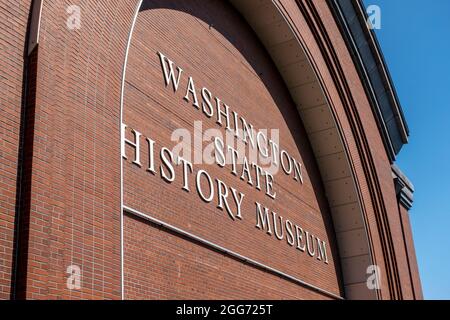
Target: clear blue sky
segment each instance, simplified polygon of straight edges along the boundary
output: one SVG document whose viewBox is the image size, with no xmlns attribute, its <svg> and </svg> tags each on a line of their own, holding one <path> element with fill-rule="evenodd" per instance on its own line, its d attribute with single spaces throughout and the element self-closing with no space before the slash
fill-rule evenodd
<svg viewBox="0 0 450 320">
<path fill-rule="evenodd" d="M 376 32 L 406 117 L 410 130 L 410 143 L 403 148 L 397 160 L 399 166 L 415 185 L 414 203 L 410 215 L 424 294 L 426 299 L 450 299 L 450 169 L 446 166 L 450 166 L 450 0 L 363 0 L 366 6 L 374 4 L 381 8 L 381 29 Z"/>
</svg>

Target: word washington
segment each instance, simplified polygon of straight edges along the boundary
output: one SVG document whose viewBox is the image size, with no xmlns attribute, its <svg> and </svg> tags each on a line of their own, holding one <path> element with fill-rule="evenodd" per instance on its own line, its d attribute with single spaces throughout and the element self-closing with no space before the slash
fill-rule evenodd
<svg viewBox="0 0 450 320">
<path fill-rule="evenodd" d="M 231 110 L 230 106 L 225 103 L 218 97 L 213 95 L 210 90 L 204 87 L 197 91 L 194 79 L 190 75 L 187 79 L 185 94 L 183 98 L 185 102 L 191 103 L 194 108 L 202 112 L 207 118 L 214 118 L 217 125 L 224 127 L 226 131 L 233 133 L 234 136 L 252 149 L 258 151 L 262 159 L 268 160 L 275 168 L 281 167 L 286 175 L 292 175 L 293 179 L 303 184 L 302 164 L 294 158 L 285 150 L 281 148 L 278 143 L 268 138 L 264 131 L 260 130 L 255 130 L 254 126 L 236 112 Z M 172 60 L 168 59 L 164 54 L 158 52 L 162 69 L 164 81 L 166 88 L 171 85 L 175 94 L 179 89 L 184 73 L 183 69 L 175 64 Z"/>
</svg>

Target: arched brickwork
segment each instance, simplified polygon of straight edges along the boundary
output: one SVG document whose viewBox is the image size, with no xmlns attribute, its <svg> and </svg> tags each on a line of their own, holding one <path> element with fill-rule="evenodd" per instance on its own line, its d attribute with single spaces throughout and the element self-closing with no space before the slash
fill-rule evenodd
<svg viewBox="0 0 450 320">
<path fill-rule="evenodd" d="M 43 9 L 39 14 L 33 13 L 30 1 L 25 1 L 20 10 L 18 44 L 10 42 L 14 50 L 5 52 L 12 71 L 8 78 L 12 104 L 7 157 L 1 159 L 1 163 L 9 168 L 6 186 L 2 185 L 5 224 L 9 230 L 3 242 L 1 298 L 75 298 L 120 299 L 123 295 L 123 270 L 120 241 L 122 210 L 121 169 L 119 160 L 121 131 L 121 95 L 123 91 L 123 68 L 135 14 L 140 1 L 86 1 L 81 4 L 82 26 L 80 30 L 68 30 L 66 9 L 74 3 L 64 1 L 34 1 L 34 10 Z M 415 297 L 420 285 L 418 277 L 414 278 L 416 288 L 412 288 L 402 222 L 407 220 L 407 211 L 400 209 L 392 177 L 391 163 L 386 151 L 361 80 L 327 2 L 306 0 L 247 0 L 230 1 L 256 33 L 277 67 L 296 105 L 315 155 L 332 214 L 339 252 L 345 298 L 390 299 Z M 80 265 L 83 275 L 83 287 L 79 290 L 67 290 L 67 266 Z M 368 290 L 366 269 L 369 264 L 379 265 L 381 272 L 381 290 Z M 19 51 L 24 52 L 25 64 L 17 60 Z M 18 154 L 17 167 L 13 167 L 14 154 Z M 31 28 L 25 37 L 27 22 Z"/>
</svg>

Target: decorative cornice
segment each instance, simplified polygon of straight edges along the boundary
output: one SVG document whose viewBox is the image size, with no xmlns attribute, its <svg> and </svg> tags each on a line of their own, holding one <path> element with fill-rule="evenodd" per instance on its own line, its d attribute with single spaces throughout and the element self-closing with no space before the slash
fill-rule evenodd
<svg viewBox="0 0 450 320">
<path fill-rule="evenodd" d="M 391 162 L 395 161 L 395 157 L 400 151 L 403 145 L 408 142 L 409 130 L 392 81 L 387 67 L 374 32 L 369 28 L 367 23 L 368 19 L 363 6 L 360 0 L 328 0 L 329 5 L 341 30 L 343 37 L 346 42 L 365 89 L 373 110 L 386 150 Z"/>
<path fill-rule="evenodd" d="M 408 210 L 410 210 L 412 206 L 413 200 L 414 186 L 398 167 L 394 164 L 392 167 L 392 173 L 395 185 L 397 196 L 400 204 L 401 204 Z"/>
</svg>

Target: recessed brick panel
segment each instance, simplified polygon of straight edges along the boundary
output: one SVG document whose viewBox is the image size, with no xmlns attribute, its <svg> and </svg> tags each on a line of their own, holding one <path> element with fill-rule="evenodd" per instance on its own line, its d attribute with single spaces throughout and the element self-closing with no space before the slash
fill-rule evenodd
<svg viewBox="0 0 450 320">
<path fill-rule="evenodd" d="M 273 63 L 253 32 L 233 7 L 220 1 L 190 1 L 189 5 L 173 1 L 155 1 L 139 13 L 132 39 L 127 67 L 123 123 L 155 141 L 156 176 L 146 171 L 148 155 L 144 138 L 141 139 L 142 168 L 132 164 L 134 153 L 133 147 L 126 146 L 128 160 L 124 161 L 124 204 L 221 246 L 340 296 L 340 277 L 334 233 L 318 170 L 298 112 Z M 177 166 L 175 183 L 164 182 L 159 172 L 159 150 L 163 147 L 173 148 L 177 143 L 170 140 L 173 131 L 183 127 L 194 135 L 194 121 L 202 121 L 203 132 L 209 128 L 220 129 L 225 136 L 225 129 L 216 124 L 216 118 L 209 118 L 184 99 L 189 76 L 193 77 L 200 100 L 202 87 L 206 87 L 235 111 L 258 129 L 279 129 L 280 146 L 303 165 L 304 183 L 300 183 L 280 171 L 274 176 L 277 195 L 275 201 L 230 173 L 231 165 L 221 168 L 215 164 L 194 164 L 194 172 L 190 177 L 190 193 L 183 190 L 182 168 Z M 279 240 L 256 228 L 256 209 L 255 200 L 326 242 L 329 264 L 325 263 L 287 244 L 286 238 Z M 217 178 L 245 194 L 242 211 L 243 219 L 232 221 L 225 211 L 217 208 L 217 198 L 211 203 L 202 202 L 196 191 L 195 174 L 201 169 L 206 170 L 213 179 Z M 125 277 L 127 284 L 151 282 L 145 275 L 149 266 L 145 263 L 135 263 L 131 256 L 136 250 L 146 257 L 154 254 L 153 247 L 132 238 L 152 227 L 144 222 L 135 223 L 132 231 L 125 227 Z M 162 52 L 184 70 L 178 90 L 175 94 L 171 86 L 166 87 L 158 52 Z M 202 290 L 203 283 L 192 280 L 198 270 L 180 270 L 179 280 L 192 290 Z M 166 254 L 180 254 L 169 247 L 176 243 L 185 252 L 184 246 L 194 246 L 186 241 L 175 240 L 173 235 L 167 241 Z M 251 266 L 243 265 L 235 280 L 255 272 Z M 274 275 L 260 277 L 261 284 L 272 286 Z M 165 254 L 160 254 L 155 262 L 164 268 Z M 215 252 L 209 252 L 222 262 L 228 259 Z M 147 291 L 149 298 L 162 297 L 153 291 Z M 227 298 L 225 292 L 216 292 L 216 297 Z M 303 290 L 294 291 L 294 295 L 299 299 Z M 127 129 L 126 139 L 135 140 Z M 126 294 L 133 296 L 129 287 Z M 243 293 L 236 298 L 246 297 Z M 272 297 L 270 292 L 264 297 Z"/>
</svg>

